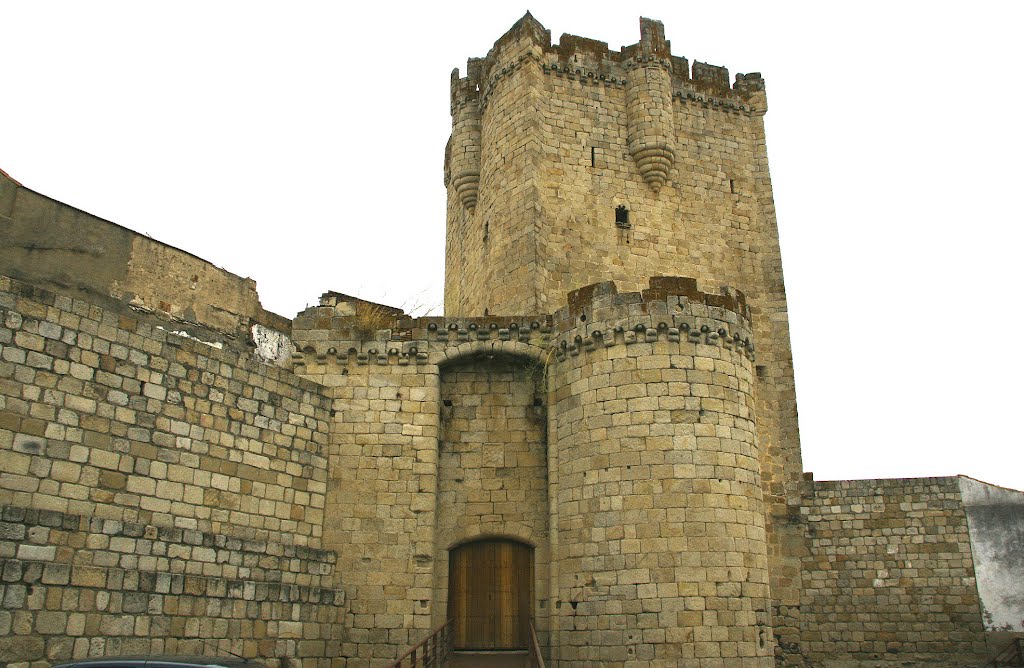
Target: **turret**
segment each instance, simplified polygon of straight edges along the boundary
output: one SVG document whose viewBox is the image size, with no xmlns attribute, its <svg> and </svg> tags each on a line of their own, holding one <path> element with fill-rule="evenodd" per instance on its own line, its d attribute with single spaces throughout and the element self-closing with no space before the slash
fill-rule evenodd
<svg viewBox="0 0 1024 668">
<path fill-rule="evenodd" d="M 646 183 L 657 193 L 668 180 L 675 160 L 670 51 L 669 42 L 665 40 L 663 23 L 641 17 L 641 40 L 633 56 L 624 63 L 627 69 L 626 104 L 629 151 Z"/>
<path fill-rule="evenodd" d="M 458 67 L 453 70 L 451 76 L 451 99 L 452 133 L 446 153 L 445 172 L 447 186 L 449 179 L 462 204 L 469 212 L 473 211 L 476 205 L 480 176 L 480 94 L 479 87 L 481 59 L 470 59 L 468 67 L 468 77 L 460 80 Z"/>
</svg>

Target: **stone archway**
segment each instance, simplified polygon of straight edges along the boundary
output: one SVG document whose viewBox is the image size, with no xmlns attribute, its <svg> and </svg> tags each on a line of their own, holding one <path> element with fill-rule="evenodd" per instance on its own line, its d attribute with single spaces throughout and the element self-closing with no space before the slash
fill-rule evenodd
<svg viewBox="0 0 1024 668">
<path fill-rule="evenodd" d="M 492 350 L 474 350 L 450 358 L 439 371 L 440 401 L 433 570 L 434 622 L 441 625 L 456 604 L 449 596 L 462 591 L 449 577 L 461 572 L 449 559 L 469 555 L 471 561 L 489 558 L 460 551 L 465 544 L 492 545 L 475 549 L 494 549 L 493 559 L 523 559 L 507 555 L 511 545 L 520 545 L 530 555 L 527 562 L 518 561 L 517 574 L 528 567 L 529 579 L 516 575 L 517 580 L 529 583 L 523 605 L 526 632 L 532 620 L 541 633 L 547 630 L 550 569 L 546 393 L 543 381 L 544 366 L 533 356 Z M 459 641 L 466 648 L 496 648 L 509 644 L 508 637 L 485 632 L 482 641 L 465 636 Z M 520 631 L 511 645 L 524 642 Z"/>
</svg>

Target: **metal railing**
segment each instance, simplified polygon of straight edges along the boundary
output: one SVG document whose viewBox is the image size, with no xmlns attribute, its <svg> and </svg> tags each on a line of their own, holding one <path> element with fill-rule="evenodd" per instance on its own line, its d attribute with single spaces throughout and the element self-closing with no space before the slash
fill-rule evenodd
<svg viewBox="0 0 1024 668">
<path fill-rule="evenodd" d="M 531 668 L 545 668 L 544 660 L 540 648 L 535 629 L 532 623 L 530 625 L 530 641 L 528 665 Z"/>
<path fill-rule="evenodd" d="M 1012 640 L 1009 645 L 1002 650 L 996 657 L 986 664 L 986 668 L 998 668 L 1018 666 L 1024 666 L 1024 638 L 1017 638 Z"/>
<path fill-rule="evenodd" d="M 389 666 L 389 668 L 439 668 L 447 664 L 452 654 L 451 619 L 435 629 L 430 635 Z"/>
</svg>

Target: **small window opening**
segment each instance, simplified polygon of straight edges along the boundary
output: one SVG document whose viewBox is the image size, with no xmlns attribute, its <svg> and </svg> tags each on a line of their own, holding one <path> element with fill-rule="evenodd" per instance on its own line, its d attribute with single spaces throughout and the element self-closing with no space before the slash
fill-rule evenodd
<svg viewBox="0 0 1024 668">
<path fill-rule="evenodd" d="M 615 210 L 615 222 L 616 226 L 625 229 L 629 229 L 631 226 L 629 220 L 629 212 L 625 206 L 626 205 L 618 205 Z"/>
<path fill-rule="evenodd" d="M 729 182 L 730 192 L 734 194 L 736 193 L 735 185 L 735 181 L 733 179 L 729 179 Z"/>
<path fill-rule="evenodd" d="M 591 153 L 590 157 L 591 161 L 591 167 L 595 167 L 596 165 L 596 149 L 597 148 L 593 147 L 591 149 Z"/>
<path fill-rule="evenodd" d="M 446 407 L 452 407 L 453 403 L 451 399 L 444 399 L 442 404 Z"/>
<path fill-rule="evenodd" d="M 489 222 L 485 222 L 483 228 L 483 239 L 486 243 L 489 237 Z"/>
<path fill-rule="evenodd" d="M 766 374 L 766 367 L 762 365 L 757 365 L 755 368 L 757 378 L 764 378 Z"/>
<path fill-rule="evenodd" d="M 484 313 L 484 317 L 489 316 L 489 309 L 485 308 Z"/>
</svg>

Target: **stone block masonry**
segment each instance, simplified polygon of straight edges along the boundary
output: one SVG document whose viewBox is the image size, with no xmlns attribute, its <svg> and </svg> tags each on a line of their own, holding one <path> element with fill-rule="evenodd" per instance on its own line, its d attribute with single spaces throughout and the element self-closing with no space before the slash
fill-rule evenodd
<svg viewBox="0 0 1024 668">
<path fill-rule="evenodd" d="M 250 359 L 248 349 L 221 349 L 169 332 L 169 322 L 127 309 L 108 308 L 0 277 L 0 653 L 10 666 L 104 654 L 234 652 L 252 657 L 297 659 L 310 667 L 337 655 L 345 595 L 338 587 L 334 552 L 320 550 L 326 497 L 329 402 L 315 384 Z"/>
<path fill-rule="evenodd" d="M 394 657 L 445 619 L 450 605 L 449 552 L 469 542 L 497 537 L 530 546 L 535 593 L 528 611 L 552 660 L 564 666 L 615 665 L 769 666 L 773 651 L 766 540 L 757 443 L 753 434 L 753 347 L 747 302 L 740 293 L 708 294 L 691 279 L 661 277 L 640 293 L 620 293 L 608 282 L 570 293 L 567 306 L 553 315 L 407 319 L 340 295 L 330 295 L 293 321 L 296 371 L 334 390 L 328 505 L 340 518 L 325 529 L 325 546 L 334 546 L 351 595 L 352 627 L 343 651 L 352 666 Z"/>
<path fill-rule="evenodd" d="M 759 73 L 739 74 L 731 86 L 727 69 L 675 56 L 661 22 L 641 18 L 639 43 L 613 50 L 602 41 L 564 34 L 554 44 L 551 33 L 528 13 L 497 41 L 484 58 L 470 58 L 465 77 L 453 79 L 452 138 L 446 161 L 448 196 L 445 308 L 448 315 L 548 313 L 560 308 L 567 293 L 598 282 L 613 281 L 623 290 L 644 290 L 651 276 L 691 276 L 708 286 L 729 285 L 745 294 L 751 309 L 750 327 L 758 348 L 757 379 L 753 385 L 760 474 L 765 515 L 774 609 L 783 643 L 798 646 L 801 531 L 791 520 L 799 515 L 802 472 L 786 300 L 764 132 L 765 84 Z M 456 175 L 464 172 L 467 155 L 479 162 L 479 177 L 473 184 L 474 209 L 464 206 L 465 185 Z"/>
<path fill-rule="evenodd" d="M 766 667 L 774 664 L 765 529 L 757 442 L 754 433 L 753 378 L 749 323 L 742 298 L 715 300 L 679 296 L 685 281 L 668 288 L 654 284 L 647 294 L 619 295 L 612 284 L 593 285 L 585 294 L 570 294 L 570 306 L 555 316 L 560 338 L 557 373 L 553 379 L 552 430 L 556 442 L 551 475 L 557 503 L 558 576 L 556 580 L 559 658 L 566 665 L 591 665 L 605 661 L 665 665 Z"/>
<path fill-rule="evenodd" d="M 349 598 L 350 624 L 341 651 L 349 666 L 373 666 L 394 658 L 446 620 L 448 609 L 448 552 L 459 543 L 499 535 L 533 544 L 538 568 L 544 568 L 550 509 L 546 500 L 546 394 L 537 374 L 552 334 L 547 317 L 449 319 L 433 318 L 409 319 L 391 310 L 342 295 L 326 294 L 319 305 L 297 315 L 293 324 L 295 372 L 322 384 L 333 399 L 327 504 L 331 511 L 325 526 L 324 546 L 336 549 Z M 535 601 L 539 630 L 547 641 L 547 584 L 542 579 L 536 587 L 545 599 Z"/>
<path fill-rule="evenodd" d="M 445 152 L 447 198 L 446 317 L 411 318 L 394 308 L 329 291 L 291 322 L 262 310 L 252 281 L 23 188 L 0 172 L 0 270 L 0 356 L 0 668 L 39 668 L 64 659 L 132 653 L 233 653 L 266 660 L 274 668 L 375 668 L 392 661 L 449 619 L 459 648 L 524 649 L 534 626 L 549 666 L 636 668 L 859 668 L 980 666 L 986 657 L 983 618 L 992 633 L 1014 633 L 1019 617 L 1023 494 L 957 478 L 815 483 L 802 473 L 786 300 L 764 133 L 765 84 L 759 73 L 739 74 L 673 54 L 661 22 L 641 18 L 639 43 L 612 52 L 603 41 L 550 33 L 528 13 L 451 82 L 452 135 Z"/>
<path fill-rule="evenodd" d="M 155 527 L 151 525 L 6 506 L 0 515 L 0 638 L 0 653 L 8 666 L 69 659 L 73 656 L 164 653 L 181 654 L 213 654 L 227 651 L 249 656 L 290 659 L 334 656 L 337 643 L 338 611 L 344 603 L 344 594 L 333 587 L 334 553 L 283 544 L 233 538 L 198 531 Z M 315 659 L 302 664 L 318 665 Z"/>
<path fill-rule="evenodd" d="M 437 516 L 438 525 L 434 551 L 436 567 L 435 600 L 448 601 L 449 549 L 480 538 L 508 536 L 517 538 L 533 547 L 535 581 L 532 592 L 538 602 L 534 610 L 533 623 L 546 634 L 549 627 L 550 574 L 547 413 L 543 367 L 532 360 L 505 356 L 469 357 L 441 369 L 442 429 L 439 445 Z"/>
<path fill-rule="evenodd" d="M 822 482 L 808 482 L 808 500 L 802 511 L 808 528 L 808 552 L 804 562 L 802 609 L 804 655 L 825 665 L 858 667 L 893 664 L 960 666 L 981 665 L 986 655 L 981 613 L 967 522 L 958 477 Z"/>
</svg>

